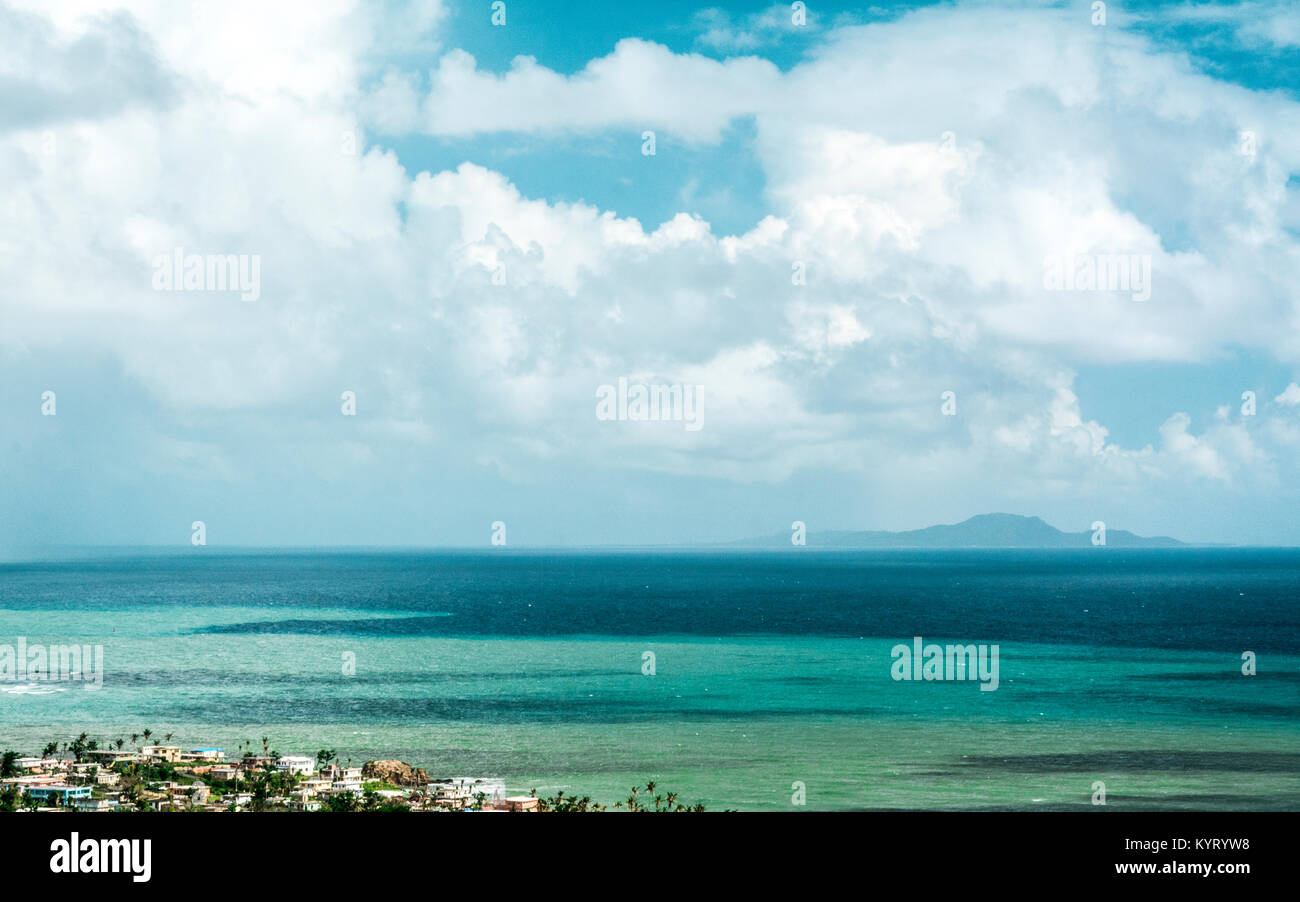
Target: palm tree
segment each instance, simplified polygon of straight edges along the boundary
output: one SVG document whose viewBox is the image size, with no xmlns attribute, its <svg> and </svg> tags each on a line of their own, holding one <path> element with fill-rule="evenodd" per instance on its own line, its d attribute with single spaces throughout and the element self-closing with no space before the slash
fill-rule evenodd
<svg viewBox="0 0 1300 902">
<path fill-rule="evenodd" d="M 143 740 L 147 743 L 152 735 L 152 730 L 147 728 L 142 731 Z"/>
<path fill-rule="evenodd" d="M 644 790 L 633 786 L 630 797 L 624 802 L 615 803 L 614 808 L 621 808 L 626 807 L 627 811 L 640 812 L 651 810 L 657 812 L 702 812 L 706 809 L 702 803 L 690 806 L 679 803 L 677 793 L 671 792 L 664 794 L 653 794 L 654 789 L 657 784 L 653 781 L 648 781 Z M 639 794 L 644 791 L 649 797 L 652 793 L 654 808 L 650 809 L 641 803 Z"/>
<path fill-rule="evenodd" d="M 131 736 L 131 745 L 136 746 L 139 738 L 139 733 L 133 733 Z"/>
<path fill-rule="evenodd" d="M 121 738 L 117 738 L 114 743 L 117 749 L 120 751 L 124 744 L 124 740 Z"/>
</svg>

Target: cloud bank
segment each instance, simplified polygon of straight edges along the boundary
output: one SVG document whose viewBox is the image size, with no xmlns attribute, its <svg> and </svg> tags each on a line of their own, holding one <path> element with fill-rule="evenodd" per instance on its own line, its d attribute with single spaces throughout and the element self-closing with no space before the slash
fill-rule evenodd
<svg viewBox="0 0 1300 902">
<path fill-rule="evenodd" d="M 950 6 L 867 26 L 826 27 L 804 61 L 784 71 L 760 56 L 708 57 L 629 37 L 569 76 L 547 68 L 523 50 L 506 72 L 485 71 L 438 32 L 451 14 L 436 4 L 374 6 L 332 1 L 279 12 L 254 3 L 199 6 L 202 28 L 172 5 L 20 4 L 0 8 L 15 50 L 0 74 L 0 155 L 6 214 L 0 224 L 4 469 L 29 484 L 10 488 L 3 538 L 90 539 L 75 498 L 93 494 L 112 541 L 163 541 L 194 506 L 220 506 L 231 541 L 475 542 L 468 532 L 515 504 L 534 541 L 651 541 L 742 536 L 767 517 L 780 529 L 800 504 L 843 527 L 903 528 L 995 508 L 1178 534 L 1231 541 L 1221 504 L 1272 505 L 1274 532 L 1293 490 L 1300 415 L 1292 385 L 1224 384 L 1217 417 L 1158 396 L 1141 397 L 1153 440 L 1125 448 L 1079 399 L 1078 374 L 1094 366 L 1200 364 L 1238 354 L 1294 369 L 1300 354 L 1300 102 L 1198 72 L 1185 55 L 1117 24 L 1094 28 L 1081 10 Z M 591 166 L 654 167 L 677 146 L 716 144 L 736 120 L 752 121 L 766 215 L 743 234 L 721 234 L 689 207 L 665 222 L 645 223 L 594 204 L 525 196 L 507 175 L 471 158 L 438 172 L 412 169 L 390 143 L 403 134 L 450 142 L 614 136 L 626 159 L 592 158 Z M 595 389 L 618 379 L 702 386 L 706 427 L 597 420 Z M 260 299 L 207 291 L 159 293 L 150 285 L 152 261 L 177 249 L 260 256 Z M 1150 299 L 1116 288 L 1053 290 L 1043 282 L 1046 262 L 1120 256 L 1149 261 Z M 440 514 L 411 522 L 396 484 L 439 500 Z M 763 47 L 720 32 L 705 44 L 739 54 Z M 39 416 L 42 390 L 58 392 L 58 418 Z M 341 392 L 356 392 L 358 416 L 340 416 Z M 1237 399 L 1249 388 L 1260 398 L 1252 416 Z M 657 154 L 643 156 L 644 131 L 656 132 Z M 737 505 L 732 520 L 715 510 L 723 497 Z M 557 499 L 593 495 L 567 512 Z"/>
</svg>

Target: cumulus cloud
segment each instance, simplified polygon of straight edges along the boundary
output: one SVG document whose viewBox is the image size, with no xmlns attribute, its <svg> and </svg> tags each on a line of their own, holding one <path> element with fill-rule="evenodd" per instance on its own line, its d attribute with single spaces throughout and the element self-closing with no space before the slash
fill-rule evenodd
<svg viewBox="0 0 1300 902">
<path fill-rule="evenodd" d="M 1127 362 L 1197 362 L 1238 347 L 1289 362 L 1300 358 L 1292 173 L 1300 169 L 1300 104 L 1210 78 L 1143 38 L 1114 28 L 1105 40 L 1067 11 L 946 7 L 875 25 L 830 30 L 806 61 L 785 72 L 758 56 L 714 60 L 630 37 L 570 76 L 521 55 L 503 75 L 481 70 L 465 50 L 441 48 L 439 4 L 416 4 L 407 43 L 382 8 L 336 0 L 289 13 L 250 3 L 207 7 L 211 31 L 197 31 L 166 3 L 98 11 L 89 5 L 7 12 L 40 51 L 101 60 L 100 69 L 60 63 L 42 75 L 46 114 L 15 119 L 0 139 L 8 213 L 0 230 L 0 258 L 13 275 L 0 292 L 0 365 L 13 371 L 79 352 L 107 360 L 142 392 L 150 426 L 139 464 L 174 479 L 201 465 L 213 480 L 256 484 L 274 472 L 249 447 L 280 446 L 317 476 L 383 466 L 419 475 L 410 453 L 433 454 L 458 471 L 528 484 L 564 462 L 594 470 L 771 486 L 811 472 L 851 475 L 868 487 L 958 493 L 982 482 L 1013 498 L 1122 497 L 1146 486 L 1249 483 L 1286 437 L 1222 419 L 1197 433 L 1190 415 L 1152 397 L 1153 445 L 1125 448 L 1079 400 L 1074 377 L 1080 366 Z M 649 223 L 594 205 L 531 196 L 481 161 L 423 173 L 367 137 L 410 130 L 445 139 L 508 133 L 545 137 L 656 129 L 687 142 L 715 143 L 738 117 L 752 117 L 767 216 L 740 234 L 720 234 L 693 209 Z M 150 289 L 151 261 L 180 247 L 200 253 L 259 254 L 263 283 L 257 303 L 206 293 L 162 295 Z M 705 428 L 601 422 L 593 416 L 595 387 L 619 378 L 703 385 Z M 1144 302 L 1121 290 L 1055 291 L 1043 285 L 1043 262 L 1054 255 L 1149 257 L 1152 295 Z M 365 414 L 344 440 L 331 427 L 342 388 L 357 389 Z M 77 85 L 97 71 L 118 105 L 86 105 Z M 1238 134 L 1249 127 L 1266 136 L 1253 158 L 1239 152 Z M 440 53 L 426 78 L 402 54 Z M 956 392 L 958 416 L 942 416 L 940 393 Z M 57 152 L 42 151 L 37 129 L 55 129 Z M 1291 384 L 1276 404 L 1295 405 L 1300 391 Z"/>
<path fill-rule="evenodd" d="M 5 52 L 0 58 L 0 132 L 43 127 L 60 122 L 108 118 L 132 107 L 156 107 L 166 104 L 173 94 L 173 73 L 158 60 L 153 42 L 130 15 L 111 11 L 92 18 L 74 33 L 62 32 L 40 15 L 0 5 L 0 32 L 6 36 Z"/>
<path fill-rule="evenodd" d="M 780 73 L 772 63 L 750 56 L 721 62 L 699 55 L 678 55 L 657 44 L 631 38 L 620 41 L 612 53 L 588 64 L 581 72 L 566 77 L 538 64 L 534 57 L 518 56 L 507 73 L 500 76 L 478 70 L 473 56 L 460 49 L 444 55 L 431 75 L 431 89 L 423 103 L 423 129 L 434 135 L 461 136 L 487 132 L 532 131 L 551 133 L 563 130 L 591 131 L 613 127 L 635 129 L 665 126 L 689 140 L 718 140 L 724 127 L 735 117 L 749 113 L 764 103 L 765 95 L 774 89 Z"/>
<path fill-rule="evenodd" d="M 734 16 L 724 9 L 710 8 L 700 10 L 693 16 L 692 25 L 698 32 L 696 40 L 701 45 L 725 52 L 750 52 L 770 45 L 792 35 L 818 31 L 820 18 L 814 10 L 792 8 L 791 4 L 778 4 L 764 10 L 744 16 Z"/>
<path fill-rule="evenodd" d="M 1300 46 L 1300 14 L 1293 4 L 1278 0 L 1263 0 L 1238 4 L 1221 4 L 1211 3 L 1160 8 L 1158 16 L 1138 13 L 1135 18 L 1152 24 L 1192 26 L 1223 34 L 1237 43 L 1257 48 L 1290 48 Z"/>
</svg>

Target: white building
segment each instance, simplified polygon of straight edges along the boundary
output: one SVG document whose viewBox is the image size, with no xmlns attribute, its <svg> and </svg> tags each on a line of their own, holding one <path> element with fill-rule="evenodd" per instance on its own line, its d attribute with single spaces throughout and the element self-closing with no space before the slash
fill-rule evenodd
<svg viewBox="0 0 1300 902">
<path fill-rule="evenodd" d="M 92 812 L 100 812 L 115 811 L 119 806 L 118 800 L 106 799 L 83 798 L 73 800 L 74 807 L 77 811 Z"/>
<path fill-rule="evenodd" d="M 150 760 L 163 762 L 176 763 L 181 760 L 181 749 L 178 747 L 154 745 L 152 746 L 147 746 L 141 749 L 141 754 Z"/>
<path fill-rule="evenodd" d="M 294 775 L 312 776 L 315 768 L 315 759 L 307 756 L 281 756 L 276 763 L 277 771 Z"/>
<path fill-rule="evenodd" d="M 210 763 L 221 762 L 224 758 L 224 750 L 217 748 L 205 748 L 201 749 L 194 749 L 187 752 L 182 752 L 179 758 L 183 761 L 188 761 Z"/>
<path fill-rule="evenodd" d="M 304 792 L 299 792 L 294 794 L 287 803 L 287 807 L 291 810 L 296 811 L 319 811 L 321 807 L 321 803 Z"/>
</svg>

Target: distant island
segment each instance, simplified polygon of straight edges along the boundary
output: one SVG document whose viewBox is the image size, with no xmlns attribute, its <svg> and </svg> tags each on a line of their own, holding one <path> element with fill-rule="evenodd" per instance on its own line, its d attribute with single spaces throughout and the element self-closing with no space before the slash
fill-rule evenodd
<svg viewBox="0 0 1300 902">
<path fill-rule="evenodd" d="M 805 535 L 807 547 L 830 548 L 1053 548 L 1093 546 L 1093 531 L 1063 532 L 1039 518 L 1003 513 L 975 515 L 957 524 L 932 526 L 920 529 L 901 531 L 819 531 L 809 527 Z M 1117 547 L 1179 547 L 1188 544 L 1169 537 L 1144 537 L 1125 530 L 1106 529 L 1105 545 Z M 792 530 L 774 535 L 742 539 L 728 544 L 732 546 L 763 548 L 792 547 Z"/>
</svg>

